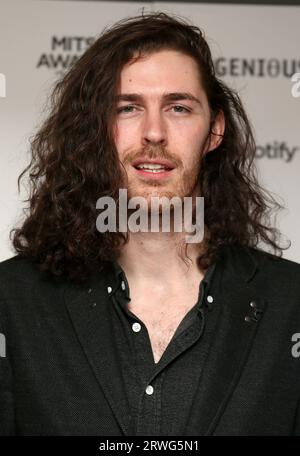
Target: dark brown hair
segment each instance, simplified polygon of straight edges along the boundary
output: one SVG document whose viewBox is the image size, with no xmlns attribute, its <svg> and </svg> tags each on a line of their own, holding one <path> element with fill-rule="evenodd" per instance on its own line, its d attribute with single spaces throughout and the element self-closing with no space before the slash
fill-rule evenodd
<svg viewBox="0 0 300 456">
<path fill-rule="evenodd" d="M 30 195 L 25 201 L 29 202 L 28 213 L 21 227 L 12 230 L 14 248 L 19 255 L 33 258 L 42 269 L 58 276 L 62 275 L 76 281 L 84 281 L 96 266 L 117 258 L 121 248 L 128 239 L 127 233 L 99 233 L 96 228 L 96 200 L 102 196 L 113 196 L 116 200 L 122 177 L 121 167 L 112 137 L 112 125 L 115 109 L 114 102 L 121 69 L 137 53 L 141 55 L 165 49 L 178 50 L 194 58 L 199 67 L 201 80 L 207 96 L 211 112 L 211 133 L 213 134 L 214 119 L 220 110 L 224 112 L 226 126 L 221 144 L 213 151 L 204 156 L 199 177 L 201 194 L 205 199 L 205 223 L 209 236 L 202 242 L 203 252 L 198 259 L 199 266 L 205 269 L 216 257 L 224 245 L 235 244 L 254 247 L 261 241 L 269 245 L 281 255 L 283 250 L 277 245 L 278 230 L 268 224 L 272 207 L 282 208 L 271 195 L 258 184 L 254 162 L 256 146 L 250 124 L 238 94 L 216 77 L 210 50 L 201 30 L 184 19 L 162 13 L 151 13 L 119 21 L 109 29 L 105 29 L 102 34 L 55 86 L 50 99 L 51 111 L 43 125 L 31 140 L 32 160 L 18 178 L 18 188 L 20 192 L 20 179 L 29 171 Z"/>
</svg>

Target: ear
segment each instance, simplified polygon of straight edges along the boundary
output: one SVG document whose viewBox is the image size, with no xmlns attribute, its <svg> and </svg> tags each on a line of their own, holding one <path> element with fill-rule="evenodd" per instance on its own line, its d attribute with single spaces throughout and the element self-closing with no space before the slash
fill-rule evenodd
<svg viewBox="0 0 300 456">
<path fill-rule="evenodd" d="M 220 110 L 217 115 L 211 127 L 210 132 L 208 138 L 208 146 L 206 150 L 205 149 L 205 154 L 217 148 L 221 143 L 224 135 L 225 127 L 225 117 L 223 111 Z"/>
</svg>

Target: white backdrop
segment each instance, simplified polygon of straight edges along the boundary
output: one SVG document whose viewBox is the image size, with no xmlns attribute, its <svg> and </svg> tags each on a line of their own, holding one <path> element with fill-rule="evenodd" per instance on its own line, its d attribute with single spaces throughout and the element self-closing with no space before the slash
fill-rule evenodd
<svg viewBox="0 0 300 456">
<path fill-rule="evenodd" d="M 86 48 L 94 37 L 106 26 L 112 25 L 116 20 L 141 13 L 143 7 L 145 11 L 162 11 L 180 14 L 202 28 L 211 47 L 219 75 L 231 86 L 238 90 L 254 127 L 258 145 L 256 161 L 262 184 L 275 194 L 276 199 L 285 205 L 286 210 L 281 212 L 276 224 L 284 234 L 284 238 L 292 241 L 291 248 L 284 252 L 284 257 L 300 262 L 299 201 L 300 141 L 299 125 L 300 113 L 300 97 L 293 97 L 291 75 L 300 71 L 299 30 L 300 7 L 225 5 L 214 5 L 189 3 L 85 2 L 76 1 L 0 0 L 0 73 L 6 77 L 6 92 L 4 97 L 3 79 L 0 74 L 0 164 L 1 168 L 0 193 L 0 261 L 15 255 L 8 239 L 9 230 L 21 220 L 25 191 L 17 195 L 17 178 L 30 158 L 28 138 L 35 132 L 43 117 L 42 110 L 55 80 Z"/>
</svg>

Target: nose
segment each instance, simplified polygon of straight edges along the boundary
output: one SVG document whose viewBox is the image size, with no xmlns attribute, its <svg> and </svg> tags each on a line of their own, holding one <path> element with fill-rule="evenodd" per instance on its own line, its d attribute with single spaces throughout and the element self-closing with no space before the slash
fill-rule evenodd
<svg viewBox="0 0 300 456">
<path fill-rule="evenodd" d="M 155 144 L 166 145 L 167 141 L 167 137 L 166 128 L 161 112 L 158 110 L 153 111 L 145 113 L 144 122 L 143 121 L 142 141 L 144 146 L 150 143 Z"/>
</svg>

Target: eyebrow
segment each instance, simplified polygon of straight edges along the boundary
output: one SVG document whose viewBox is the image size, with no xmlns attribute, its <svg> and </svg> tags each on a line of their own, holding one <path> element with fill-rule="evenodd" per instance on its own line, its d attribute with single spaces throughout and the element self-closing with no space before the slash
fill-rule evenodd
<svg viewBox="0 0 300 456">
<path fill-rule="evenodd" d="M 201 101 L 190 93 L 186 92 L 171 92 L 173 93 L 168 93 L 163 95 L 163 99 L 166 101 L 172 101 L 189 100 L 198 103 L 201 107 L 202 105 Z M 144 97 L 142 95 L 135 93 L 129 93 L 127 94 L 121 94 L 116 96 L 116 102 L 124 101 L 133 102 L 139 102 L 143 101 Z"/>
</svg>

